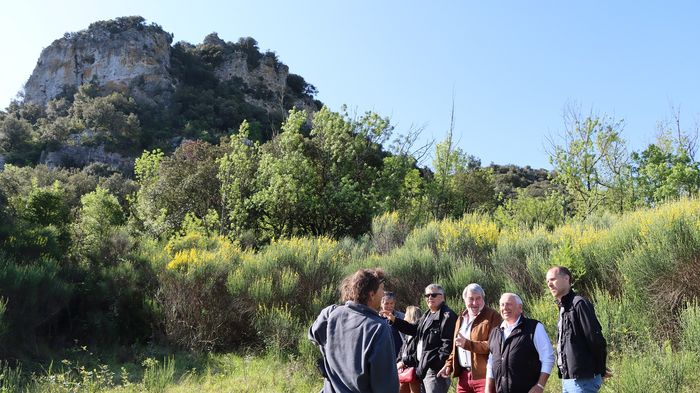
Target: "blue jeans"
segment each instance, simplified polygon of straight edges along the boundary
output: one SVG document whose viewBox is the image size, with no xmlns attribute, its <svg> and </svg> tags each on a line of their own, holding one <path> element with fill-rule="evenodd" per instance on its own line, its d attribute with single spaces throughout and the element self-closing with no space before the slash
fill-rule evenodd
<svg viewBox="0 0 700 393">
<path fill-rule="evenodd" d="M 601 387 L 602 383 L 602 379 L 601 375 L 596 375 L 592 378 L 588 379 L 562 379 L 562 393 L 597 393 Z"/>
</svg>

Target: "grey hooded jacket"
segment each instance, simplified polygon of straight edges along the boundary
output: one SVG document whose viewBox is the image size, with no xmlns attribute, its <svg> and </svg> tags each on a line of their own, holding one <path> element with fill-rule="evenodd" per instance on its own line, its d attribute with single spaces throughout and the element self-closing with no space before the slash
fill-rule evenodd
<svg viewBox="0 0 700 393">
<path fill-rule="evenodd" d="M 323 355 L 323 364 L 326 376 L 322 393 L 344 393 L 397 392 L 399 388 L 398 377 L 394 355 L 394 345 L 390 326 L 376 311 L 365 305 L 348 301 L 344 306 L 329 306 L 324 309 L 310 328 L 308 336 L 311 341 L 318 345 Z"/>
</svg>

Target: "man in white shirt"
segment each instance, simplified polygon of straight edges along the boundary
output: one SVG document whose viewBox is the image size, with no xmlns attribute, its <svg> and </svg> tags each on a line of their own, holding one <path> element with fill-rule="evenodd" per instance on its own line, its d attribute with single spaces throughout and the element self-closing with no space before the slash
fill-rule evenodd
<svg viewBox="0 0 700 393">
<path fill-rule="evenodd" d="M 489 338 L 489 346 L 491 353 L 487 362 L 486 393 L 542 393 L 555 361 L 552 345 L 542 324 L 538 321 L 527 318 L 523 315 L 523 306 L 521 298 L 513 293 L 506 293 L 501 296 L 499 304 L 501 315 L 504 320 L 499 329 L 494 329 Z"/>
<path fill-rule="evenodd" d="M 500 326 L 502 319 L 498 312 L 485 305 L 485 292 L 479 284 L 473 283 L 464 288 L 462 295 L 466 308 L 460 314 L 455 326 L 455 336 L 452 351 L 438 376 L 458 378 L 456 393 L 484 393 L 486 381 L 486 368 L 489 352 L 488 340 L 492 330 Z"/>
</svg>

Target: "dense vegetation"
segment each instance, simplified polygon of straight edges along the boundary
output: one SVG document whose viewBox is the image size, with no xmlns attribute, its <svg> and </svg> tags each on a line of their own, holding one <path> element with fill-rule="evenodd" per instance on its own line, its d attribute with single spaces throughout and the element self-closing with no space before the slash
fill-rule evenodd
<svg viewBox="0 0 700 393">
<path fill-rule="evenodd" d="M 613 391 L 638 391 L 618 385 L 635 383 L 628 375 L 658 364 L 625 353 L 643 354 L 676 367 L 660 377 L 658 384 L 672 382 L 684 386 L 699 376 L 685 366 L 698 360 L 695 348 L 700 333 L 697 320 L 700 202 L 694 199 L 662 204 L 663 200 L 697 192 L 697 165 L 667 133 L 666 147 L 653 145 L 640 154 L 632 154 L 626 171 L 591 170 L 580 157 L 608 154 L 577 139 L 556 148 L 553 158 L 558 174 L 547 189 L 511 187 L 510 198 L 497 195 L 498 177 L 510 173 L 501 167 L 482 168 L 478 160 L 451 146 L 449 138 L 435 146 L 434 172 L 420 172 L 412 155 L 393 145 L 393 154 L 381 148 L 392 136 L 389 121 L 371 113 L 355 118 L 324 109 L 314 115 L 309 129 L 304 112 L 290 111 L 279 135 L 264 144 L 250 140 L 247 121 L 236 134 L 215 145 L 204 141 L 186 141 L 169 156 L 158 150 L 144 152 L 136 161 L 134 180 L 95 164 L 79 170 L 7 165 L 0 174 L 0 199 L 2 219 L 0 265 L 0 348 L 4 357 L 14 362 L 51 357 L 58 350 L 83 345 L 116 351 L 121 360 L 134 363 L 147 356 L 146 371 L 172 373 L 172 365 L 157 363 L 137 348 L 157 345 L 199 353 L 247 349 L 296 356 L 305 368 L 316 352 L 302 336 L 307 324 L 322 307 L 336 300 L 339 278 L 363 265 L 385 267 L 402 305 L 420 304 L 419 289 L 436 280 L 446 287 L 451 304 L 459 308 L 459 294 L 466 282 L 479 281 L 493 298 L 506 289 L 524 295 L 530 314 L 543 320 L 552 333 L 557 316 L 543 285 L 544 272 L 551 263 L 569 266 L 578 277 L 578 289 L 594 298 L 611 345 L 612 363 L 622 375 L 609 383 Z M 84 370 L 69 366 L 32 379 L 33 391 L 45 391 L 48 379 L 61 376 L 78 384 L 94 383 L 106 388 L 118 382 L 139 390 L 138 371 Z M 574 124 L 598 139 L 597 118 Z M 5 366 L 7 375 L 14 373 L 12 364 Z"/>
<path fill-rule="evenodd" d="M 15 102 L 0 115 L 0 152 L 6 160 L 0 181 L 0 392 L 153 391 L 219 391 L 227 389 L 309 391 L 320 385 L 310 365 L 318 353 L 304 337 L 306 327 L 322 307 L 336 301 L 339 279 L 360 267 L 379 266 L 388 271 L 401 306 L 420 303 L 421 288 L 436 281 L 446 288 L 450 305 L 459 309 L 461 289 L 470 282 L 482 283 L 491 302 L 506 289 L 523 295 L 529 314 L 543 321 L 553 336 L 557 314 L 544 287 L 544 273 L 553 263 L 569 266 L 578 278 L 577 289 L 593 298 L 611 348 L 611 365 L 616 375 L 604 388 L 611 392 L 665 391 L 682 392 L 698 383 L 700 267 L 700 171 L 693 132 L 683 129 L 679 121 L 660 128 L 658 141 L 640 152 L 628 152 L 621 134 L 622 123 L 608 117 L 571 111 L 560 138 L 549 145 L 554 172 L 496 165 L 487 166 L 452 144 L 452 131 L 433 148 L 431 168 L 420 168 L 419 157 L 428 152 L 415 147 L 416 134 L 397 135 L 389 120 L 374 113 L 355 115 L 323 108 L 311 115 L 284 105 L 290 111 L 273 115 L 247 103 L 238 81 L 221 82 L 213 76 L 213 67 L 232 51 L 246 51 L 250 67 L 277 60 L 273 53 L 260 54 L 253 39 L 221 44 L 212 35 L 201 45 L 175 44 L 172 69 L 180 82 L 171 108 L 153 109 L 126 93 L 88 83 L 53 100 L 45 107 Z M 36 164 L 41 153 L 68 145 L 104 146 L 134 158 L 132 173 L 99 163 L 58 169 Z M 290 97 L 315 94 L 315 88 L 293 73 L 288 81 Z M 266 360 L 250 359 L 249 354 L 268 354 Z"/>
</svg>

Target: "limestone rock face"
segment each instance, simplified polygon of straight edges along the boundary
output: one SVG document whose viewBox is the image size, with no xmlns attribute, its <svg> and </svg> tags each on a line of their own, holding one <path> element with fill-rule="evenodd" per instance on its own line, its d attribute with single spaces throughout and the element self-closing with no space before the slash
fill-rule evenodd
<svg viewBox="0 0 700 393">
<path fill-rule="evenodd" d="M 298 75 L 290 74 L 288 67 L 278 60 L 274 52 L 261 53 L 254 38 L 242 38 L 236 43 L 226 42 L 213 33 L 204 38 L 203 43 L 196 45 L 182 42 L 172 46 L 173 35 L 154 24 L 146 24 L 143 17 L 133 16 L 92 23 L 86 30 L 66 34 L 43 50 L 35 68 L 24 87 L 24 102 L 46 107 L 49 101 L 64 94 L 72 94 L 83 84 L 94 83 L 107 93 L 115 91 L 134 99 L 139 105 L 144 104 L 166 117 L 182 109 L 178 93 L 193 88 L 193 82 L 183 70 L 195 69 L 228 84 L 232 89 L 239 89 L 230 96 L 255 108 L 261 109 L 272 119 L 283 119 L 285 112 L 291 108 L 307 110 L 310 122 L 312 114 L 320 109 L 320 103 L 313 98 L 315 88 Z M 44 151 L 39 161 L 50 166 L 84 166 L 94 162 L 102 162 L 117 170 L 128 172 L 133 170 L 133 158 L 125 157 L 130 152 L 115 153 L 82 137 L 91 131 L 86 129 L 71 135 L 49 151 Z M 173 140 L 182 140 L 182 129 L 172 128 Z"/>
<path fill-rule="evenodd" d="M 169 73 L 172 36 L 159 27 L 145 25 L 142 18 L 120 18 L 114 21 L 93 23 L 87 30 L 65 35 L 43 50 L 32 74 L 25 85 L 25 101 L 44 105 L 51 99 L 62 93 L 66 87 L 76 88 L 82 84 L 95 80 L 99 85 L 108 86 L 118 91 L 130 91 L 137 96 L 149 97 L 155 101 L 167 101 L 169 95 L 174 89 L 174 83 Z"/>
<path fill-rule="evenodd" d="M 42 152 L 39 162 L 46 165 L 51 168 L 68 166 L 77 167 L 83 167 L 95 162 L 105 163 L 111 170 L 127 173 L 133 172 L 134 166 L 134 160 L 130 157 L 125 157 L 120 154 L 113 152 L 106 152 L 103 145 L 96 146 L 64 145 L 60 149 L 49 152 L 46 151 Z"/>
<path fill-rule="evenodd" d="M 286 108 L 293 107 L 306 110 L 309 115 L 319 109 L 310 97 L 291 97 L 287 80 L 289 73 L 289 67 L 278 61 L 275 55 L 270 52 L 262 53 L 259 58 L 251 60 L 250 53 L 241 48 L 246 46 L 246 39 L 241 39 L 238 44 L 228 43 L 219 38 L 215 32 L 206 37 L 198 48 L 215 47 L 223 54 L 214 68 L 214 74 L 221 81 L 227 81 L 238 77 L 246 87 L 246 101 L 254 105 L 264 108 L 269 112 L 274 111 L 285 111 Z M 254 53 L 257 55 L 257 48 Z M 247 45 L 256 45 L 248 43 Z"/>
</svg>

